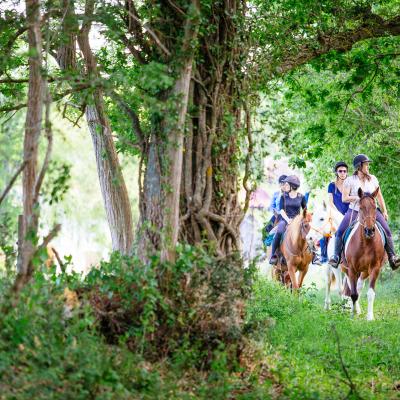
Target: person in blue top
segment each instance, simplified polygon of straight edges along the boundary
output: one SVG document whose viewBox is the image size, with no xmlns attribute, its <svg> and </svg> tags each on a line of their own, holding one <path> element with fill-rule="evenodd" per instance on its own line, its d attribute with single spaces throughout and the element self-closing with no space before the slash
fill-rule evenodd
<svg viewBox="0 0 400 400">
<path fill-rule="evenodd" d="M 269 210 L 273 212 L 273 214 L 270 220 L 265 228 L 266 233 L 268 234 L 272 230 L 279 215 L 280 207 L 279 209 L 280 200 L 281 196 L 284 191 L 285 183 L 284 181 L 287 177 L 287 175 L 281 175 L 278 180 L 279 185 L 281 190 L 274 192 L 272 200 L 270 205 Z"/>
<path fill-rule="evenodd" d="M 336 175 L 336 178 L 335 182 L 331 182 L 328 186 L 329 205 L 338 211 L 343 215 L 345 215 L 349 207 L 349 203 L 345 203 L 342 199 L 343 185 L 348 173 L 348 165 L 344 161 L 340 161 L 335 164 L 334 171 Z"/>
<path fill-rule="evenodd" d="M 277 251 L 280 245 L 282 237 L 288 224 L 290 224 L 293 218 L 300 214 L 300 210 L 306 208 L 306 200 L 305 196 L 297 192 L 297 191 L 300 186 L 300 181 L 298 177 L 294 175 L 290 175 L 283 181 L 289 184 L 290 188 L 290 192 L 284 192 L 280 199 L 280 214 L 278 218 L 278 227 L 272 245 L 272 255 L 270 261 L 270 265 L 276 265 L 278 261 Z"/>
<path fill-rule="evenodd" d="M 349 207 L 349 203 L 342 202 L 342 198 L 343 184 L 347 177 L 348 171 L 348 165 L 343 161 L 338 161 L 333 168 L 333 172 L 335 173 L 336 177 L 335 181 L 329 183 L 328 188 L 329 207 L 336 210 L 343 215 L 345 215 Z M 328 256 L 327 252 L 328 242 L 329 238 L 324 237 L 320 240 L 321 256 L 321 261 L 324 262 L 328 261 Z"/>
</svg>

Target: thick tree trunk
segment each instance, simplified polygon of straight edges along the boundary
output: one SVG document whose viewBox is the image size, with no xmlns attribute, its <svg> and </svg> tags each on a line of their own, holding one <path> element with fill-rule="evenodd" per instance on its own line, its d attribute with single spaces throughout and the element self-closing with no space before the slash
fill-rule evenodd
<svg viewBox="0 0 400 400">
<path fill-rule="evenodd" d="M 139 203 L 140 207 L 141 217 L 139 228 L 139 254 L 145 261 L 150 254 L 160 251 L 162 260 L 175 261 L 175 249 L 178 239 L 180 224 L 179 218 L 180 208 L 180 196 L 182 176 L 184 131 L 187 113 L 190 83 L 192 75 L 193 53 L 193 42 L 197 37 L 199 18 L 199 0 L 192 0 L 193 15 L 187 17 L 184 29 L 184 38 L 180 51 L 181 55 L 180 66 L 174 86 L 168 93 L 164 93 L 163 96 L 174 101 L 174 106 L 171 114 L 162 119 L 154 118 L 152 135 L 145 155 L 146 167 Z"/>
<path fill-rule="evenodd" d="M 94 98 L 95 105 L 88 105 L 86 108 L 86 117 L 91 135 L 96 158 L 97 170 L 105 209 L 111 234 L 113 250 L 119 251 L 123 254 L 131 254 L 133 243 L 133 230 L 131 208 L 126 187 L 120 167 L 114 143 L 112 137 L 110 125 L 105 113 L 102 98 L 102 93 L 99 91 L 95 91 Z"/>
<path fill-rule="evenodd" d="M 93 96 L 93 104 L 87 105 L 85 112 L 91 135 L 95 153 L 98 175 L 109 227 L 111 234 L 113 250 L 119 251 L 123 254 L 131 254 L 133 245 L 133 230 L 131 209 L 127 190 L 120 166 L 115 146 L 112 137 L 111 127 L 104 108 L 103 93 L 101 89 L 95 89 Z M 91 49 L 89 39 L 89 33 L 91 26 L 89 17 L 93 14 L 94 0 L 87 0 L 85 12 L 88 19 L 83 25 L 78 37 L 78 41 L 85 63 L 87 75 L 89 79 L 99 78 L 96 60 Z"/>
<path fill-rule="evenodd" d="M 193 116 L 189 124 L 188 134 L 185 139 L 185 159 L 183 175 L 184 183 L 182 193 L 185 200 L 181 205 L 181 239 L 197 245 L 205 239 L 221 258 L 233 251 L 240 249 L 239 226 L 243 214 L 238 201 L 238 188 L 239 166 L 237 160 L 239 131 L 241 127 L 241 101 L 243 82 L 240 77 L 241 69 L 241 49 L 239 48 L 236 25 L 237 18 L 244 9 L 242 2 L 234 0 L 226 3 L 215 3 L 213 11 L 214 24 L 218 27 L 213 35 L 203 38 L 201 44 L 201 52 L 205 61 L 197 66 L 191 101 L 198 114 Z M 245 39 L 239 45 L 245 47 Z"/>
</svg>

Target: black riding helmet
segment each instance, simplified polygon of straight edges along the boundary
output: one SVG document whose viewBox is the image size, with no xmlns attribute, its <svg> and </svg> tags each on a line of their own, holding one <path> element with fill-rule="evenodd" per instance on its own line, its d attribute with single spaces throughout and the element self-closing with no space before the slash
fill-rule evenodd
<svg viewBox="0 0 400 400">
<path fill-rule="evenodd" d="M 299 178 L 295 175 L 290 175 L 286 177 L 284 181 L 285 183 L 289 183 L 292 189 L 297 190 L 300 186 L 300 182 Z"/>
<path fill-rule="evenodd" d="M 336 173 L 338 168 L 341 167 L 345 167 L 348 171 L 348 164 L 347 166 L 346 162 L 342 161 L 338 161 L 335 165 L 333 169 L 333 173 L 334 172 Z"/>
<path fill-rule="evenodd" d="M 287 175 L 281 175 L 278 179 L 278 183 L 280 184 L 285 182 L 285 180 L 287 177 Z"/>
<path fill-rule="evenodd" d="M 357 169 L 363 164 L 361 163 L 368 162 L 373 162 L 364 154 L 360 154 L 356 156 L 355 156 L 353 160 L 353 166 L 356 170 Z"/>
</svg>

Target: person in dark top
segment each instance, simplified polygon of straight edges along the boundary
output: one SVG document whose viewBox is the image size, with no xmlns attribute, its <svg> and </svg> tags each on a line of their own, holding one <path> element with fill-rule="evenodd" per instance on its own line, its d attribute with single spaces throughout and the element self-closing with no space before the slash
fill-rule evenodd
<svg viewBox="0 0 400 400">
<path fill-rule="evenodd" d="M 275 224 L 276 219 L 279 215 L 279 208 L 280 200 L 281 196 L 284 191 L 285 182 L 284 181 L 287 177 L 287 175 L 281 175 L 278 180 L 279 186 L 280 186 L 280 190 L 274 193 L 273 196 L 270 207 L 269 208 L 273 213 L 273 214 L 270 220 L 265 228 L 266 233 L 269 234 L 269 233 L 273 228 Z"/>
<path fill-rule="evenodd" d="M 335 164 L 334 171 L 336 175 L 336 179 L 335 182 L 331 182 L 328 186 L 329 206 L 339 211 L 343 215 L 345 215 L 349 207 L 349 203 L 342 202 L 343 183 L 347 177 L 348 169 L 348 165 L 344 161 L 340 161 Z"/>
<path fill-rule="evenodd" d="M 300 181 L 298 177 L 294 175 L 290 175 L 284 181 L 290 185 L 290 191 L 282 194 L 280 201 L 280 214 L 278 218 L 278 223 L 277 230 L 272 245 L 272 255 L 269 263 L 276 266 L 278 259 L 276 252 L 280 245 L 282 237 L 286 229 L 287 225 L 291 222 L 293 218 L 300 214 L 300 209 L 306 209 L 306 200 L 304 196 L 296 191 L 300 186 Z"/>
</svg>

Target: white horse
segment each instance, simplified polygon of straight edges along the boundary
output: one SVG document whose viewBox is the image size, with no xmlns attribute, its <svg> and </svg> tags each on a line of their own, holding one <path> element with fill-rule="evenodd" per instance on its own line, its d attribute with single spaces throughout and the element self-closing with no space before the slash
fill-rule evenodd
<svg viewBox="0 0 400 400">
<path fill-rule="evenodd" d="M 328 244 L 327 255 L 328 253 L 328 260 L 334 254 L 335 240 L 335 233 L 343 218 L 343 215 L 330 207 L 328 208 L 324 201 L 323 207 L 314 211 L 312 223 L 312 228 L 319 238 L 326 237 L 330 237 Z M 336 279 L 337 288 L 339 296 L 343 299 L 342 288 L 343 288 L 342 275 L 340 268 L 334 268 L 327 262 L 324 263 L 326 270 L 326 280 L 325 303 L 325 309 L 329 311 L 331 304 L 331 286 Z"/>
</svg>

